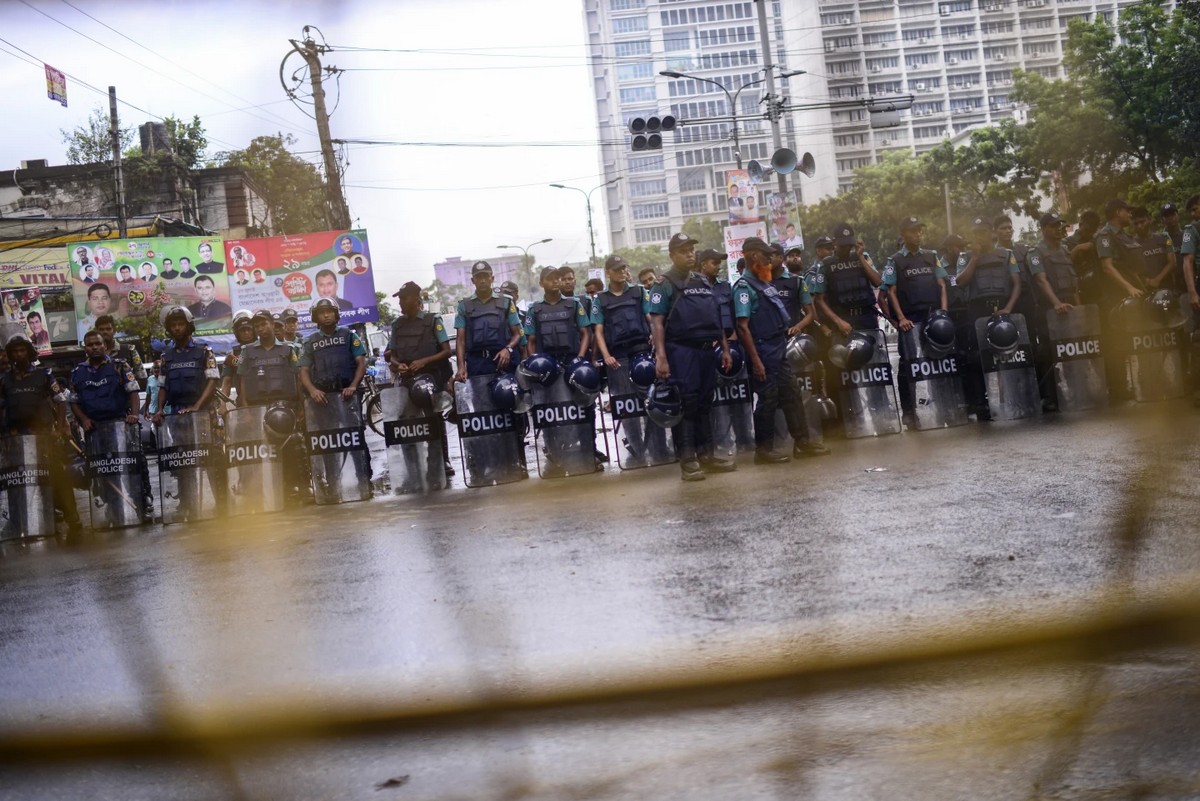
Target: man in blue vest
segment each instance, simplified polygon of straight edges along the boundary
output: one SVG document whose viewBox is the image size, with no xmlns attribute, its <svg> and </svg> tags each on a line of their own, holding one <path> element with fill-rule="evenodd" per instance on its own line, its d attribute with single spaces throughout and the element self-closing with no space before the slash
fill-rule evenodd
<svg viewBox="0 0 1200 801">
<path fill-rule="evenodd" d="M 530 353 L 546 353 L 565 365 L 577 357 L 582 358 L 589 350 L 591 321 L 590 300 L 562 295 L 564 283 L 561 270 L 547 267 L 541 273 L 541 283 L 544 294 L 543 300 L 531 305 L 528 312 L 525 333 L 528 339 Z"/>
<path fill-rule="evenodd" d="M 422 289 L 412 281 L 404 283 L 396 295 L 399 299 L 400 315 L 392 324 L 390 339 L 384 354 L 391 370 L 403 386 L 409 387 L 419 375 L 430 375 L 440 389 L 446 389 L 453 375 L 450 363 L 451 351 L 446 331 L 440 317 L 422 310 Z M 431 412 L 429 416 L 436 417 L 435 426 L 442 444 L 446 475 L 453 476 L 455 472 L 450 461 L 444 418 Z"/>
<path fill-rule="evenodd" d="M 343 402 L 354 398 L 366 371 L 366 349 L 357 335 L 348 328 L 339 326 L 340 310 L 331 298 L 318 298 L 313 304 L 311 310 L 312 319 L 319 329 L 304 340 L 299 361 L 299 379 L 304 390 L 315 404 L 325 405 L 329 402 L 325 393 L 340 392 Z"/>
<path fill-rule="evenodd" d="M 165 314 L 165 327 L 171 340 L 163 352 L 157 403 L 158 412 L 154 415 L 154 422 L 160 425 L 164 418 L 164 409 L 168 404 L 172 414 L 186 414 L 205 411 L 215 392 L 220 375 L 212 348 L 192 339 L 195 329 L 193 317 L 185 306 L 176 306 Z"/>
<path fill-rule="evenodd" d="M 459 302 L 455 316 L 456 342 L 458 370 L 454 380 L 464 381 L 473 376 L 508 372 L 514 364 L 522 334 L 520 322 L 514 302 L 506 296 L 493 294 L 493 271 L 487 261 L 477 261 L 472 265 L 471 279 L 476 291 L 472 296 Z M 558 274 L 555 268 L 546 268 L 543 273 L 553 269 L 556 283 Z"/>
<path fill-rule="evenodd" d="M 608 282 L 607 289 L 597 295 L 592 317 L 598 350 L 606 366 L 617 370 L 619 359 L 627 358 L 650 350 L 650 331 L 647 313 L 649 294 L 641 285 L 630 284 L 629 266 L 622 257 L 613 255 L 606 260 L 605 269 Z"/>
<path fill-rule="evenodd" d="M 718 301 L 711 282 L 695 270 L 695 240 L 681 232 L 671 238 L 668 248 L 672 266 L 651 289 L 649 310 L 657 376 L 661 380 L 674 379 L 682 391 L 683 419 L 673 430 L 673 437 L 679 456 L 683 481 L 705 480 L 705 472 L 727 472 L 736 470 L 736 462 L 712 456 L 709 452 L 711 433 L 710 415 L 716 383 L 718 361 L 727 370 L 732 364 L 727 338 L 720 316 Z"/>
</svg>

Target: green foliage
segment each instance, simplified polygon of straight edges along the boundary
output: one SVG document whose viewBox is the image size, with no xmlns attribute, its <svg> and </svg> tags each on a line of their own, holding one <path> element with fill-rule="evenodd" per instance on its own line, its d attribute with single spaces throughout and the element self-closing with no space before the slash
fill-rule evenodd
<svg viewBox="0 0 1200 801">
<path fill-rule="evenodd" d="M 86 123 L 70 131 L 60 128 L 61 140 L 67 147 L 67 160 L 69 164 L 86 164 L 111 162 L 112 156 L 110 121 L 108 111 L 102 107 L 92 108 Z M 119 132 L 120 147 L 123 154 L 129 148 L 134 139 L 134 131 L 132 127 L 122 127 Z"/>
<path fill-rule="evenodd" d="M 665 254 L 660 246 L 650 245 L 632 248 L 619 248 L 613 251 L 613 255 L 621 256 L 629 265 L 635 281 L 638 272 L 647 268 L 654 268 L 660 274 L 670 265 L 669 257 Z"/>
<path fill-rule="evenodd" d="M 390 326 L 398 316 L 398 311 L 390 304 L 388 295 L 384 292 L 376 290 L 375 295 L 377 300 L 379 317 L 379 325 L 382 327 Z"/>
<path fill-rule="evenodd" d="M 119 317 L 114 322 L 121 341 L 131 341 L 148 360 L 152 350 L 151 343 L 153 339 L 166 340 L 168 336 L 160 318 L 163 308 L 172 303 L 161 282 L 155 285 L 144 315 Z"/>
<path fill-rule="evenodd" d="M 427 294 L 430 300 L 439 303 L 441 307 L 441 313 L 448 313 L 455 309 L 458 301 L 466 297 L 475 291 L 462 285 L 447 285 L 435 278 L 423 291 Z"/>
<path fill-rule="evenodd" d="M 281 233 L 294 234 L 324 230 L 330 228 L 330 219 L 325 182 L 315 166 L 293 155 L 287 148 L 296 142 L 291 135 L 278 135 L 256 137 L 246 149 L 219 153 L 216 160 L 222 166 L 243 168 L 265 191 L 276 229 Z"/>
<path fill-rule="evenodd" d="M 696 252 L 708 248 L 724 252 L 724 237 L 723 228 L 720 222 L 702 217 L 687 218 L 682 227 L 682 232 L 697 240 Z"/>
</svg>

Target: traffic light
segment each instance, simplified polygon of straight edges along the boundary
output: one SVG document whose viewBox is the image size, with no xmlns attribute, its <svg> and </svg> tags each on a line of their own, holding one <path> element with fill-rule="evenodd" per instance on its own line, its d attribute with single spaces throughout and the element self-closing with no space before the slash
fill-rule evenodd
<svg viewBox="0 0 1200 801">
<path fill-rule="evenodd" d="M 673 131 L 676 126 L 676 118 L 670 115 L 645 117 L 640 117 L 630 120 L 629 128 L 632 135 L 631 142 L 632 151 L 657 150 L 662 149 L 662 132 Z"/>
</svg>

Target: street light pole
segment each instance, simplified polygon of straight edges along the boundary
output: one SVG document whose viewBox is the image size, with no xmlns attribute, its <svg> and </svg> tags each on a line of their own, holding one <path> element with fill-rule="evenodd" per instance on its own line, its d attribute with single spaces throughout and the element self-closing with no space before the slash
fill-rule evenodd
<svg viewBox="0 0 1200 801">
<path fill-rule="evenodd" d="M 585 199 L 587 206 L 587 214 L 591 256 L 589 264 L 593 269 L 596 265 L 596 258 L 594 232 L 592 210 L 590 199 L 591 194 L 596 190 L 616 183 L 620 178 L 618 177 L 596 186 L 589 190 L 585 190 L 560 184 L 550 184 L 551 188 L 568 189 L 580 192 L 585 195 Z"/>
<path fill-rule="evenodd" d="M 522 264 L 526 269 L 531 270 L 533 265 L 532 260 L 529 254 L 529 250 L 536 245 L 552 242 L 552 238 L 546 238 L 532 243 L 524 247 L 520 246 L 502 244 L 495 247 L 498 249 L 518 249 L 522 250 L 523 256 Z"/>
</svg>

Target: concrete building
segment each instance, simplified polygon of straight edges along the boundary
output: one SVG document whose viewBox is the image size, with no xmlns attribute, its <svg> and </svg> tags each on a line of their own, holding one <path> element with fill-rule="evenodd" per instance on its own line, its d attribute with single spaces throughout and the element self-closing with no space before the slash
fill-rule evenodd
<svg viewBox="0 0 1200 801">
<path fill-rule="evenodd" d="M 813 203 L 850 185 L 854 170 L 873 162 L 890 149 L 923 152 L 948 137 L 1022 113 L 1008 97 L 1016 67 L 1058 79 L 1067 26 L 1072 19 L 1108 18 L 1138 0 L 773 0 L 767 4 L 771 53 L 779 71 L 805 70 L 775 89 L 792 106 L 821 106 L 788 112 L 783 117 L 783 146 L 813 155 L 817 169 L 813 179 L 793 172 L 786 181 L 804 203 Z M 604 180 L 622 179 L 604 191 L 604 203 L 614 248 L 662 244 L 692 216 L 726 219 L 725 173 L 736 166 L 728 122 L 705 124 L 698 121 L 731 114 L 725 91 L 701 81 L 663 77 L 661 71 L 686 73 L 718 81 L 732 93 L 763 76 L 756 3 L 715 0 L 582 0 L 592 70 Z M 766 164 L 772 153 L 769 125 L 762 119 L 761 86 L 743 90 L 737 104 L 742 156 Z M 655 114 L 671 114 L 688 123 L 665 137 L 662 151 L 631 151 L 627 121 Z M 866 98 L 886 100 L 911 94 L 916 98 L 895 127 L 872 129 Z M 773 179 L 760 187 L 761 194 L 778 190 Z"/>
<path fill-rule="evenodd" d="M 435 278 L 445 286 L 450 287 L 457 285 L 466 288 L 469 292 L 473 286 L 470 275 L 471 267 L 478 259 L 465 259 L 459 256 L 452 256 L 434 265 Z M 495 288 L 505 281 L 517 281 L 522 258 L 521 254 L 511 255 L 508 254 L 484 259 L 492 268 Z"/>
</svg>

